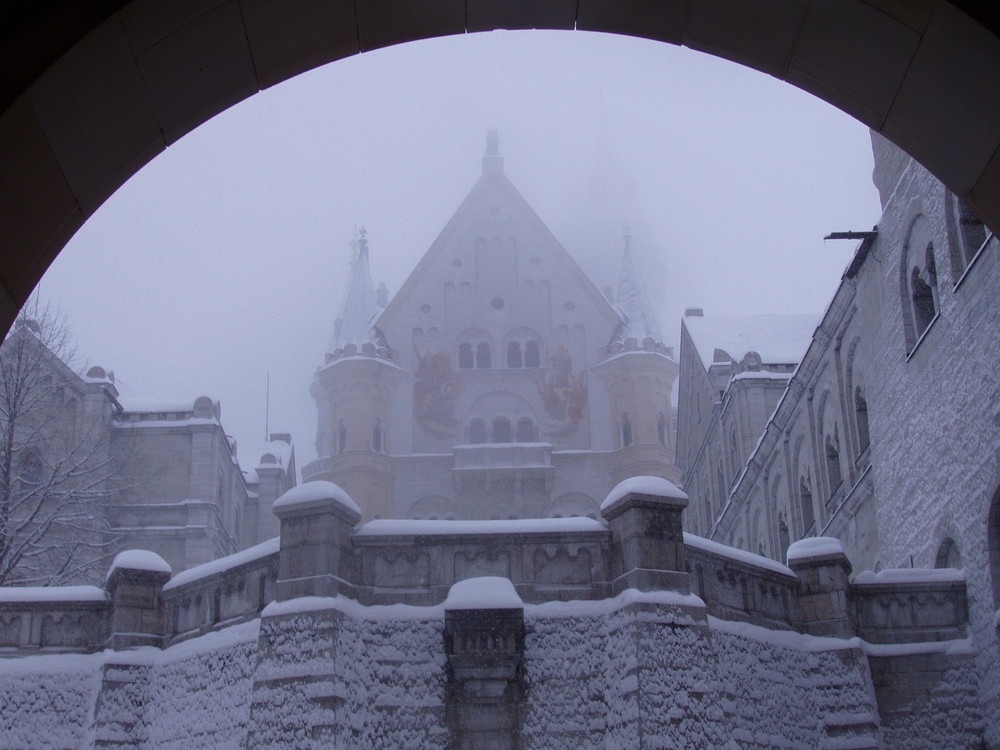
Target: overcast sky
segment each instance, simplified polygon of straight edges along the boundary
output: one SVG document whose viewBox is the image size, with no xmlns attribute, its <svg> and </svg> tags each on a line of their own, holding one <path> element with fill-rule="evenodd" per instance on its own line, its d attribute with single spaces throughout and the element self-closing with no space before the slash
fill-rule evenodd
<svg viewBox="0 0 1000 750">
<path fill-rule="evenodd" d="M 507 176 L 601 287 L 617 272 L 624 224 L 631 226 L 633 251 L 660 310 L 661 331 L 676 346 L 684 307 L 701 306 L 707 314 L 822 312 L 854 250 L 854 242 L 823 242 L 829 231 L 871 228 L 881 212 L 871 180 L 871 148 L 867 129 L 827 104 L 763 74 L 690 50 L 630 38 L 580 32 L 494 32 L 413 43 L 360 55 L 299 76 L 225 111 L 174 145 L 130 180 L 81 228 L 44 277 L 39 290 L 66 314 L 84 363 L 112 369 L 127 392 L 171 401 L 205 395 L 221 400 L 224 427 L 238 439 L 243 467 L 254 467 L 265 432 L 265 382 L 270 372 L 270 429 L 293 432 L 300 466 L 315 457 L 315 408 L 307 390 L 337 318 L 355 227 L 368 229 L 373 277 L 395 291 L 479 177 L 487 128 L 498 127 Z"/>
</svg>

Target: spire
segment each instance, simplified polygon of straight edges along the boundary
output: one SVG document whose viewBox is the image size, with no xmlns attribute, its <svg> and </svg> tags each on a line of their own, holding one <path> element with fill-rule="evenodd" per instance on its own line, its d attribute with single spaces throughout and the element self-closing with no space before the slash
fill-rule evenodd
<svg viewBox="0 0 1000 750">
<path fill-rule="evenodd" d="M 502 173 L 504 169 L 504 161 L 499 151 L 499 138 L 497 128 L 490 128 L 487 133 L 487 139 L 486 150 L 482 162 L 483 174 L 494 173 L 498 172 Z"/>
<path fill-rule="evenodd" d="M 378 343 L 377 336 L 372 327 L 372 322 L 379 310 L 376 300 L 376 294 L 370 271 L 367 234 L 365 229 L 361 227 L 357 241 L 358 253 L 353 263 L 347 293 L 339 326 L 331 339 L 328 353 L 333 355 L 353 344 L 359 353 L 366 343 Z"/>
<path fill-rule="evenodd" d="M 662 342 L 656 318 L 641 278 L 634 263 L 630 250 L 631 238 L 630 230 L 627 225 L 624 229 L 624 250 L 616 301 L 618 308 L 624 319 L 624 325 L 621 332 L 621 339 L 635 338 L 640 344 L 647 338 L 651 338 L 658 343 Z"/>
</svg>

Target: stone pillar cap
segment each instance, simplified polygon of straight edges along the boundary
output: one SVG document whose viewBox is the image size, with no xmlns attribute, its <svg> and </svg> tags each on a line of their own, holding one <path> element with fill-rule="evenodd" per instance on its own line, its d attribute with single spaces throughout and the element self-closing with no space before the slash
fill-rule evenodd
<svg viewBox="0 0 1000 750">
<path fill-rule="evenodd" d="M 335 505 L 355 514 L 360 520 L 361 510 L 345 490 L 335 483 L 323 480 L 306 482 L 287 491 L 275 500 L 272 507 L 275 514 L 279 517 L 301 511 Z"/>
<path fill-rule="evenodd" d="M 452 585 L 444 604 L 445 610 L 519 609 L 523 609 L 524 604 L 511 581 L 507 578 L 494 576 L 486 576 L 461 580 Z"/>
<path fill-rule="evenodd" d="M 600 507 L 602 515 L 606 517 L 630 496 L 638 496 L 654 502 L 662 501 L 675 506 L 686 507 L 688 503 L 688 496 L 674 484 L 666 479 L 650 476 L 637 476 L 622 481 L 610 492 Z"/>
<path fill-rule="evenodd" d="M 812 565 L 841 560 L 849 562 L 842 543 L 839 539 L 832 537 L 819 536 L 805 538 L 792 543 L 787 549 L 787 563 L 789 567 Z"/>
<path fill-rule="evenodd" d="M 154 552 L 147 550 L 132 549 L 123 551 L 117 554 L 109 569 L 106 580 L 110 580 L 117 570 L 133 572 L 137 571 L 151 573 L 153 578 L 162 577 L 166 580 L 172 575 L 172 568 L 161 556 Z"/>
</svg>

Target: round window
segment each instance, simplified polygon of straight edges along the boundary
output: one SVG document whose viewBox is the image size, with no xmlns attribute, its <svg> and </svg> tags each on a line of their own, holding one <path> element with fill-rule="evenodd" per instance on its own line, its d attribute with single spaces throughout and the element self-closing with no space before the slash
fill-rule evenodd
<svg viewBox="0 0 1000 750">
<path fill-rule="evenodd" d="M 431 306 L 428 304 L 425 304 L 421 305 L 420 310 L 423 313 L 429 313 L 431 310 Z"/>
<path fill-rule="evenodd" d="M 495 310 L 502 310 L 507 306 L 507 301 L 503 297 L 499 296 L 493 296 L 490 301 L 490 306 Z"/>
</svg>

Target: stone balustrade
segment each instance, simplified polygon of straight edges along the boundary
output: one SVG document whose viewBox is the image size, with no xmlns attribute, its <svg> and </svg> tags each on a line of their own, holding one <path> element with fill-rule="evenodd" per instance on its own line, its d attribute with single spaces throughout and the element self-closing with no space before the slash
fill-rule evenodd
<svg viewBox="0 0 1000 750">
<path fill-rule="evenodd" d="M 509 579 L 525 606 L 553 601 L 607 599 L 625 589 L 691 591 L 704 600 L 708 615 L 774 629 L 792 629 L 813 635 L 858 636 L 873 644 L 908 643 L 962 638 L 967 620 L 964 577 L 957 571 L 911 570 L 860 574 L 850 582 L 850 564 L 836 540 L 819 538 L 798 542 L 789 549 L 789 566 L 682 532 L 681 515 L 687 499 L 667 482 L 654 487 L 645 479 L 610 496 L 602 508 L 603 519 L 576 518 L 505 521 L 373 521 L 359 526 L 360 514 L 344 491 L 326 482 L 310 482 L 288 493 L 275 507 L 281 522 L 281 537 L 168 578 L 163 570 L 130 569 L 128 557 L 114 568 L 105 587 L 0 588 L 0 655 L 66 651 L 79 652 L 137 645 L 164 645 L 256 618 L 268 602 L 306 596 L 347 596 L 363 605 L 402 604 L 429 606 L 441 604 L 454 583 L 485 575 Z"/>
</svg>

